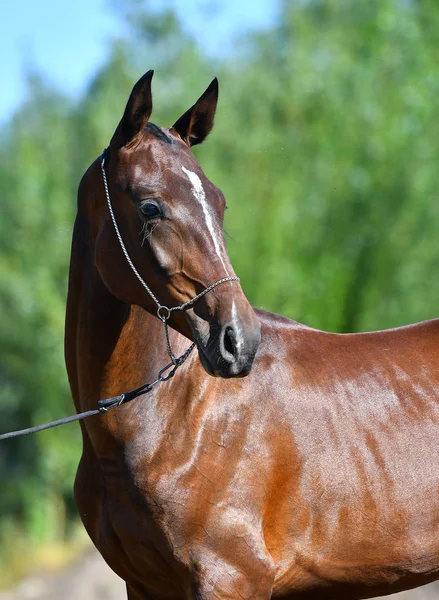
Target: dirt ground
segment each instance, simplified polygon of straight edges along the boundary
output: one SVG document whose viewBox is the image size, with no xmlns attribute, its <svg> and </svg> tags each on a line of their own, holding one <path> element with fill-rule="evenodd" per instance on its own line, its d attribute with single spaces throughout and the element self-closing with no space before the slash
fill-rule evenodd
<svg viewBox="0 0 439 600">
<path fill-rule="evenodd" d="M 0 592 L 0 600 L 126 600 L 125 584 L 118 576 L 114 574 L 94 548 L 90 548 L 88 551 L 70 565 L 57 573 L 36 573 L 22 581 L 15 589 L 8 592 Z"/>
<path fill-rule="evenodd" d="M 0 600 L 126 600 L 125 586 L 121 579 L 113 573 L 94 549 L 90 548 L 87 552 L 68 567 L 57 573 L 37 573 L 23 581 L 13 590 L 9 592 L 0 592 Z M 439 582 L 427 586 L 388 597 L 397 600 L 439 600 Z"/>
</svg>

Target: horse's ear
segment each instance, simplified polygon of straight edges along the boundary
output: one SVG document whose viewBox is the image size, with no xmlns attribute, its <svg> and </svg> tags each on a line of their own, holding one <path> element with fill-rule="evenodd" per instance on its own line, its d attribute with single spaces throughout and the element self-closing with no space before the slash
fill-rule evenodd
<svg viewBox="0 0 439 600">
<path fill-rule="evenodd" d="M 122 144 L 125 145 L 133 141 L 139 133 L 143 130 L 147 123 L 152 112 L 152 105 L 151 82 L 154 72 L 153 70 L 150 70 L 144 74 L 134 86 L 125 109 L 125 111 L 118 128 L 122 135 Z"/>
<path fill-rule="evenodd" d="M 212 129 L 215 115 L 218 98 L 218 81 L 216 77 L 203 94 L 194 105 L 177 120 L 173 126 L 182 139 L 190 146 L 202 143 Z"/>
</svg>

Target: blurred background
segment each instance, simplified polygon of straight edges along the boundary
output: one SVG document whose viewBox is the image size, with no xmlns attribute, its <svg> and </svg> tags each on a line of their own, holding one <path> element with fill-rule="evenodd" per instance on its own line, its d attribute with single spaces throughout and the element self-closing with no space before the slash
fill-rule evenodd
<svg viewBox="0 0 439 600">
<path fill-rule="evenodd" d="M 244 0 L 232 3 L 221 0 L 150 1 L 136 0 L 78 0 L 73 3 L 19 0 L 0 5 L 2 72 L 0 114 L 0 430 L 7 431 L 30 426 L 73 413 L 63 360 L 63 332 L 69 253 L 78 182 L 86 168 L 106 146 L 120 118 L 132 86 L 147 69 L 155 68 L 153 121 L 167 127 L 198 98 L 215 75 L 220 79 L 220 99 L 215 128 L 207 143 L 194 150 L 206 174 L 224 191 L 230 209 L 226 219 L 227 243 L 234 266 L 253 305 L 285 315 L 311 326 L 336 332 L 361 331 L 392 327 L 439 316 L 439 109 L 439 3 L 435 0 Z M 122 588 L 93 554 L 77 518 L 72 498 L 72 483 L 80 452 L 79 426 L 73 426 L 0 443 L 0 590 L 0 598 L 122 598 Z M 432 586 L 399 596 L 408 600 L 437 598 L 439 587 Z M 96 571 L 103 577 L 92 588 Z"/>
</svg>

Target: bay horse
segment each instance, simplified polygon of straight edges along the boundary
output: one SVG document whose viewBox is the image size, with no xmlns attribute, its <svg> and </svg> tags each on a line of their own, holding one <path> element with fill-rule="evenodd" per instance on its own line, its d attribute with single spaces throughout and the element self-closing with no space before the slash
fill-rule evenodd
<svg viewBox="0 0 439 600">
<path fill-rule="evenodd" d="M 136 83 L 106 153 L 91 165 L 79 185 L 78 209 L 73 236 L 66 322 L 66 364 L 77 411 L 95 408 L 99 398 L 113 396 L 153 380 L 168 360 L 169 349 L 181 356 L 191 339 L 197 346 L 173 378 L 157 385 L 146 395 L 101 416 L 82 421 L 83 451 L 75 483 L 75 500 L 87 532 L 110 567 L 126 582 L 129 600 L 298 599 L 321 600 L 370 598 L 422 585 L 439 578 L 439 320 L 379 332 L 340 335 L 319 331 L 277 315 L 251 308 L 234 273 L 226 251 L 222 229 L 225 200 L 220 190 L 205 177 L 190 148 L 204 140 L 212 128 L 219 89 L 215 79 L 195 104 L 167 130 L 152 124 L 151 71 Z M 162 322 L 166 320 L 170 325 L 168 346 Z"/>
</svg>

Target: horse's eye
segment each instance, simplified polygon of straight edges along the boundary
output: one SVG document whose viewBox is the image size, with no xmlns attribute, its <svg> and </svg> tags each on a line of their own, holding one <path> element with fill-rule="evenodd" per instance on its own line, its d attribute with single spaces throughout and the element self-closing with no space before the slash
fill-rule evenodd
<svg viewBox="0 0 439 600">
<path fill-rule="evenodd" d="M 153 219 L 162 217 L 160 207 L 155 202 L 149 201 L 144 201 L 140 204 L 139 209 L 143 216 L 147 219 Z"/>
</svg>

